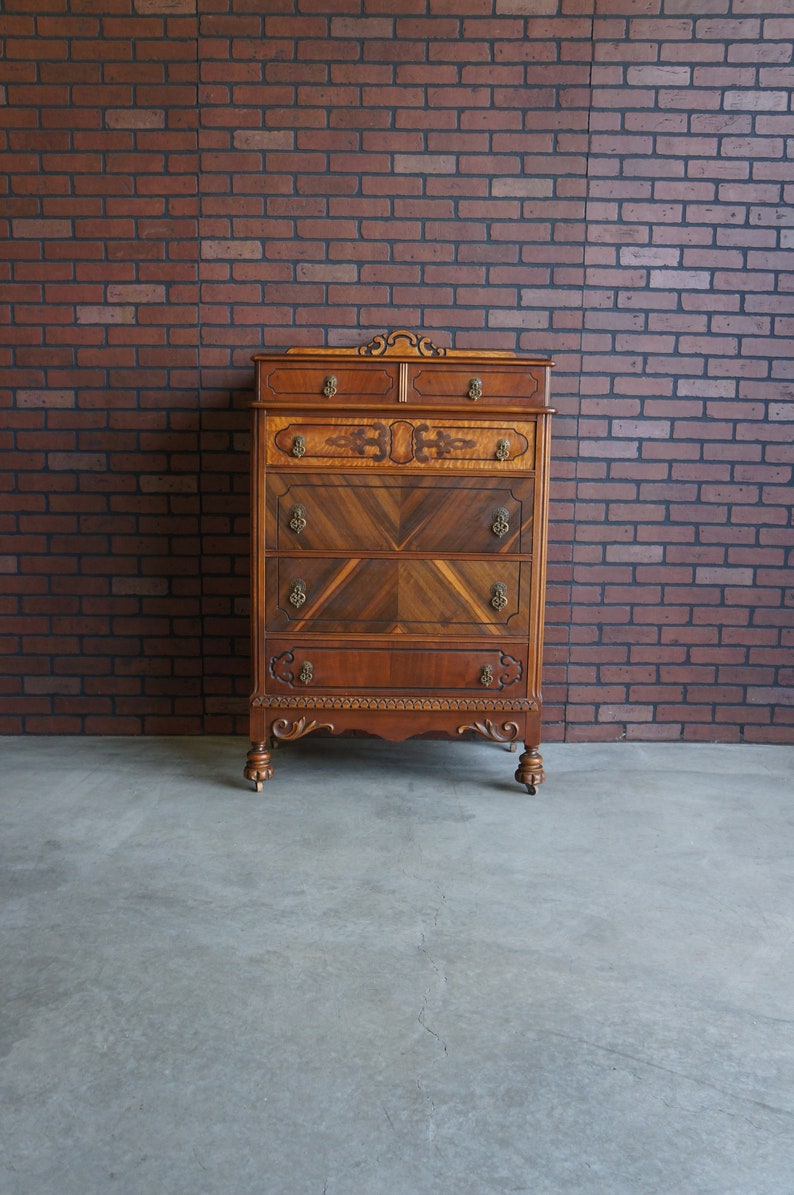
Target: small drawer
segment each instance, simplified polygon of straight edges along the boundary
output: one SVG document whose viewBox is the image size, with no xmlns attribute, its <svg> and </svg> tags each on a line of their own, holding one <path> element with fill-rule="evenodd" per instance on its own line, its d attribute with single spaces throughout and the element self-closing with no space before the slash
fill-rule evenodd
<svg viewBox="0 0 794 1195">
<path fill-rule="evenodd" d="M 445 364 L 444 367 L 415 365 L 409 369 L 408 402 L 441 402 L 484 407 L 491 406 L 509 406 L 517 403 L 543 406 L 545 394 L 545 370 L 540 366 L 518 365 L 514 367 L 491 365 L 480 367 Z"/>
<path fill-rule="evenodd" d="M 398 365 L 374 366 L 370 363 L 335 363 L 327 361 L 322 364 L 279 362 L 260 363 L 257 396 L 258 402 L 287 402 L 292 405 L 310 402 L 319 406 L 326 405 L 332 409 L 350 404 L 354 405 L 397 402 L 398 394 Z"/>
<path fill-rule="evenodd" d="M 432 465 L 434 470 L 470 468 L 489 469 L 531 468 L 534 460 L 535 423 L 531 421 L 401 419 L 397 420 L 341 418 L 333 419 L 280 415 L 268 414 L 267 464 L 283 467 L 288 463 L 294 466 L 320 466 L 369 467 L 376 465 L 395 467 Z"/>
<path fill-rule="evenodd" d="M 351 474 L 319 475 L 274 472 L 268 476 L 266 534 L 268 550 L 275 551 L 332 553 L 343 550 L 356 554 L 371 551 L 407 551 L 452 554 L 530 554 L 532 546 L 534 478 L 420 477 Z"/>
<path fill-rule="evenodd" d="M 513 698 L 527 696 L 525 654 L 519 644 L 418 651 L 415 647 L 387 647 L 366 643 L 337 646 L 319 641 L 303 643 L 285 639 L 269 639 L 266 644 L 266 689 L 269 694 L 297 695 L 323 693 L 352 695 L 359 694 L 464 694 L 485 697 L 498 694 Z"/>
<path fill-rule="evenodd" d="M 424 560 L 388 557 L 375 559 L 306 557 L 274 557 L 267 561 L 266 606 L 267 632 L 300 631 L 315 634 L 406 634 L 479 638 L 503 634 L 527 635 L 529 623 L 530 565 L 506 557 L 495 560 Z"/>
</svg>

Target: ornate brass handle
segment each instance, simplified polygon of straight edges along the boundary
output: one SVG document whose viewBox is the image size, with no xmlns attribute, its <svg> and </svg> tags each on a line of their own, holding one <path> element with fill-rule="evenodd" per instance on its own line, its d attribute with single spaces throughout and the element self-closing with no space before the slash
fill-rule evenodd
<svg viewBox="0 0 794 1195">
<path fill-rule="evenodd" d="M 492 588 L 491 606 L 500 613 L 508 605 L 507 590 L 506 584 L 502 583 L 495 583 Z"/>
<path fill-rule="evenodd" d="M 305 508 L 301 505 L 293 505 L 290 510 L 289 528 L 298 535 L 306 528 L 307 524 Z"/>
<path fill-rule="evenodd" d="M 325 397 L 330 398 L 334 397 L 337 391 L 338 380 L 336 376 L 332 375 L 329 375 L 325 378 L 322 392 Z"/>
<path fill-rule="evenodd" d="M 475 401 L 482 397 L 483 391 L 482 383 L 481 379 L 477 377 L 470 378 L 470 381 L 467 396 L 471 400 Z"/>
<path fill-rule="evenodd" d="M 309 684 L 313 678 L 313 667 L 311 661 L 304 661 L 301 665 L 298 676 L 299 682 L 303 684 Z"/>
<path fill-rule="evenodd" d="M 482 667 L 480 675 L 480 683 L 484 686 L 489 686 L 493 684 L 494 676 L 492 667 L 487 664 Z"/>
<path fill-rule="evenodd" d="M 495 456 L 497 460 L 504 461 L 509 458 L 510 450 L 510 441 L 506 438 L 501 438 L 497 440 Z"/>
<path fill-rule="evenodd" d="M 492 514 L 492 530 L 495 535 L 500 538 L 507 534 L 510 529 L 508 519 L 509 518 L 508 511 L 504 508 L 499 508 Z"/>
<path fill-rule="evenodd" d="M 292 450 L 292 455 L 298 458 L 300 458 L 304 456 L 306 450 L 305 437 L 299 434 L 294 436 Z"/>
<path fill-rule="evenodd" d="M 306 600 L 306 590 L 305 581 L 298 579 L 292 583 L 289 595 L 289 601 L 296 609 L 300 609 Z"/>
</svg>

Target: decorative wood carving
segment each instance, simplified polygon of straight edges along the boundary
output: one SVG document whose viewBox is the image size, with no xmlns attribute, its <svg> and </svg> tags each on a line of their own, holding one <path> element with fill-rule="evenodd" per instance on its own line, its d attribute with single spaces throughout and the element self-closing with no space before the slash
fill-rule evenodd
<svg viewBox="0 0 794 1195">
<path fill-rule="evenodd" d="M 318 729 L 323 729 L 333 732 L 335 726 L 331 723 L 320 723 L 315 720 L 308 720 L 305 716 L 295 722 L 284 718 L 277 719 L 271 726 L 271 732 L 276 738 L 282 741 L 291 741 L 299 738 Z"/>
<path fill-rule="evenodd" d="M 368 343 L 358 348 L 358 355 L 368 357 L 377 357 L 393 355 L 403 355 L 407 352 L 414 353 L 418 356 L 423 357 L 440 358 L 446 355 L 447 350 L 434 344 L 428 337 L 403 329 L 398 329 L 386 334 L 378 334 Z"/>
<path fill-rule="evenodd" d="M 381 697 L 334 695 L 292 697 L 288 695 L 263 695 L 253 699 L 251 705 L 260 709 L 315 709 L 381 711 L 391 712 L 404 711 L 414 711 L 422 713 L 443 712 L 469 712 L 487 711 L 528 712 L 538 710 L 538 703 L 533 699 L 506 699 L 502 698 L 482 699 L 453 698 Z"/>
<path fill-rule="evenodd" d="M 257 791 L 261 791 L 264 782 L 273 777 L 273 771 L 270 753 L 264 741 L 252 741 L 251 747 L 247 755 L 247 760 L 244 772 L 245 778 L 253 782 Z"/>
<path fill-rule="evenodd" d="M 527 745 L 525 752 L 520 756 L 518 767 L 515 773 L 515 778 L 518 783 L 526 786 L 530 795 L 534 795 L 537 786 L 543 782 L 545 778 L 542 758 L 537 747 Z"/>
<path fill-rule="evenodd" d="M 486 720 L 457 727 L 457 733 L 461 734 L 471 730 L 490 740 L 503 743 L 514 741 L 520 733 L 518 725 L 514 722 L 503 722 L 500 728 L 494 721 Z"/>
<path fill-rule="evenodd" d="M 271 659 L 269 669 L 272 677 L 290 685 L 294 684 L 295 678 L 295 674 L 290 666 L 295 662 L 295 657 L 292 651 L 283 653 Z"/>
</svg>

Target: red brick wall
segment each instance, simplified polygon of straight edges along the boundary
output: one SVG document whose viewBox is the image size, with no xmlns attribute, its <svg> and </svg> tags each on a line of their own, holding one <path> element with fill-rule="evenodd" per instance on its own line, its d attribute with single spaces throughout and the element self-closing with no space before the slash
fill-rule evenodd
<svg viewBox="0 0 794 1195">
<path fill-rule="evenodd" d="M 794 742 L 794 571 L 792 524 L 794 267 L 794 174 L 792 97 L 794 17 L 781 20 L 777 0 L 596 0 L 588 173 L 586 277 L 567 734 L 572 738 L 746 739 L 763 742 Z"/>
<path fill-rule="evenodd" d="M 202 729 L 202 697 L 198 373 L 196 5 L 116 0 L 99 5 L 61 0 L 6 0 L 0 22 L 6 40 L 2 59 L 0 213 L 3 328 L 0 335 L 3 544 L 0 559 L 2 731 L 130 733 Z"/>
<path fill-rule="evenodd" d="M 5 0 L 0 68 L 0 233 L 6 237 L 0 264 L 0 571 L 0 731 L 105 733 L 243 731 L 247 685 L 247 418 L 253 349 L 313 343 L 354 344 L 389 326 L 420 327 L 443 345 L 553 352 L 556 420 L 546 683 L 548 738 L 725 738 L 791 742 L 794 600 L 791 566 L 792 380 L 792 18 L 779 17 L 775 0 L 267 0 L 159 0 Z"/>
</svg>

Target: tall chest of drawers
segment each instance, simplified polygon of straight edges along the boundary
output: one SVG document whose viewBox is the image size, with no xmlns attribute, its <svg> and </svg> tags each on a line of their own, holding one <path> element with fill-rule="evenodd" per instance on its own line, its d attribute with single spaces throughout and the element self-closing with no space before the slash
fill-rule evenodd
<svg viewBox="0 0 794 1195">
<path fill-rule="evenodd" d="M 544 777 L 541 754 L 541 686 L 548 495 L 550 359 L 446 350 L 416 333 L 398 329 L 356 349 L 295 349 L 283 354 L 257 354 L 252 457 L 252 623 L 253 689 L 250 701 L 250 748 L 244 774 L 259 790 L 273 774 L 271 747 L 319 730 L 334 734 L 361 730 L 396 742 L 427 733 L 525 744 L 514 777 L 532 793 Z"/>
</svg>

